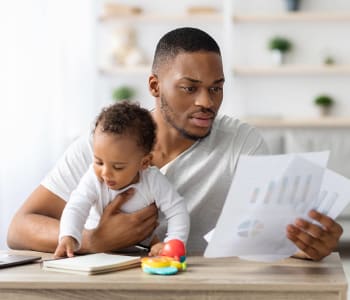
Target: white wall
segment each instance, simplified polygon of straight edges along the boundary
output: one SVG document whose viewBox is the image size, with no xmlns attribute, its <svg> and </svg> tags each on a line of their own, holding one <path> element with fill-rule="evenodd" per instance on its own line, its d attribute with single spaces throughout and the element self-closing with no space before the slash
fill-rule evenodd
<svg viewBox="0 0 350 300">
<path fill-rule="evenodd" d="M 47 172 L 51 169 L 63 152 L 76 136 L 87 130 L 95 112 L 95 72 L 96 66 L 94 50 L 95 42 L 94 28 L 95 8 L 93 0 L 79 0 L 72 3 L 68 0 L 57 1 L 35 0 L 5 0 L 0 2 L 0 34 L 1 38 L 0 57 L 0 134 L 1 138 L 0 157 L 0 249 L 5 249 L 8 224 L 21 204 L 39 184 Z"/>
</svg>

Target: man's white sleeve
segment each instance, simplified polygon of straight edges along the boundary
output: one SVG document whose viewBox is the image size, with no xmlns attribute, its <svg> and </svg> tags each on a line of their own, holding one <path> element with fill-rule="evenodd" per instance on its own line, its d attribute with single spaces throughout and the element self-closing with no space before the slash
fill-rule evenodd
<svg viewBox="0 0 350 300">
<path fill-rule="evenodd" d="M 85 134 L 72 143 L 54 167 L 43 180 L 40 184 L 59 197 L 68 202 L 71 193 L 77 186 L 81 178 L 87 170 L 93 159 L 91 140 L 91 134 Z"/>
</svg>

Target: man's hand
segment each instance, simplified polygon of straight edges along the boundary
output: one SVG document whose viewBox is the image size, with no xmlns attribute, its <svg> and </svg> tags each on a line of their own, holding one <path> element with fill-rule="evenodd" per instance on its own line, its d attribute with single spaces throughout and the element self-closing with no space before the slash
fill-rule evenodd
<svg viewBox="0 0 350 300">
<path fill-rule="evenodd" d="M 120 211 L 120 207 L 129 199 L 134 195 L 134 189 L 129 189 L 116 197 L 104 210 L 97 228 L 89 231 L 84 231 L 81 252 L 102 252 L 116 250 L 134 245 L 148 237 L 158 225 L 157 220 L 158 215 L 156 206 L 153 204 L 136 212 L 127 214 Z"/>
<path fill-rule="evenodd" d="M 287 237 L 304 253 L 297 253 L 295 257 L 307 258 L 318 261 L 332 253 L 337 247 L 339 239 L 343 232 L 342 228 L 339 224 L 329 217 L 314 210 L 311 210 L 308 215 L 313 219 L 319 222 L 322 226 L 314 224 L 302 219 L 297 219 L 294 224 L 287 225 Z"/>
</svg>

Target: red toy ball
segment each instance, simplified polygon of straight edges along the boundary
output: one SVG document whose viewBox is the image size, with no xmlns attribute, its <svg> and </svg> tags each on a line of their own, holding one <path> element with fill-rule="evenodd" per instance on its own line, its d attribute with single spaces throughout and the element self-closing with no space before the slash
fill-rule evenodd
<svg viewBox="0 0 350 300">
<path fill-rule="evenodd" d="M 180 240 L 176 239 L 172 239 L 165 243 L 165 244 L 160 254 L 161 256 L 165 256 L 177 258 L 179 261 L 180 259 L 180 258 L 186 255 L 186 252 L 184 243 Z"/>
</svg>

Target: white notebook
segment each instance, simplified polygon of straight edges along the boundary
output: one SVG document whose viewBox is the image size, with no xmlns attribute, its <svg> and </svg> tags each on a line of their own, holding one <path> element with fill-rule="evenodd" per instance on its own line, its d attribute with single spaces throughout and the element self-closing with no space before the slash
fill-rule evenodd
<svg viewBox="0 0 350 300">
<path fill-rule="evenodd" d="M 140 266 L 140 256 L 127 256 L 123 255 L 100 253 L 92 254 L 80 256 L 76 256 L 71 258 L 67 258 L 52 260 L 43 261 L 42 268 L 45 270 L 78 274 L 92 275 L 104 273 L 126 269 Z"/>
</svg>

